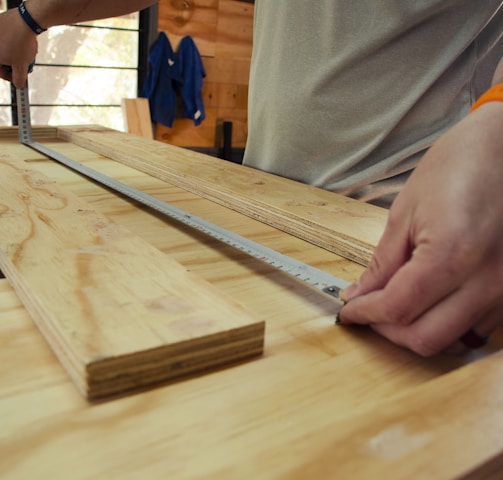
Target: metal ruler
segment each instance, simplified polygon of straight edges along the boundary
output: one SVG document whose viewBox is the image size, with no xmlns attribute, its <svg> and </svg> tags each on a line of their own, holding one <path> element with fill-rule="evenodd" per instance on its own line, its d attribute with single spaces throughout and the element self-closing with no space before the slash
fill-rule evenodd
<svg viewBox="0 0 503 480">
<path fill-rule="evenodd" d="M 19 126 L 19 138 L 20 142 L 70 168 L 152 209 L 208 235 L 299 279 L 315 287 L 338 300 L 339 307 L 343 304 L 339 299 L 339 290 L 349 285 L 346 281 L 253 241 L 211 223 L 199 217 L 195 216 L 108 176 L 67 157 L 37 142 L 33 142 L 30 114 L 28 87 L 27 85 L 22 89 L 17 89 L 18 118 Z"/>
</svg>

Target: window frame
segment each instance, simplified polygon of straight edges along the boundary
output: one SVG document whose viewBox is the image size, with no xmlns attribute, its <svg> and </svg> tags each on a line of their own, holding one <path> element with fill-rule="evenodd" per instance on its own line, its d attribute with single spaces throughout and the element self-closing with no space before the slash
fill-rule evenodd
<svg viewBox="0 0 503 480">
<path fill-rule="evenodd" d="M 148 60 L 150 49 L 157 37 L 158 7 L 157 3 L 139 12 L 138 35 L 138 48 L 137 63 L 136 67 L 124 67 L 130 70 L 135 69 L 137 73 L 137 95 L 139 97 L 148 71 Z M 17 110 L 16 89 L 12 84 L 10 88 L 11 97 L 10 101 L 11 111 L 11 125 L 16 126 L 19 124 Z M 22 0 L 7 0 L 7 8 L 17 8 Z M 79 65 L 80 68 L 97 68 L 92 66 Z M 51 66 L 72 67 L 72 65 L 63 64 L 65 65 L 53 65 Z M 116 69 L 121 67 L 99 67 L 106 69 Z M 85 107 L 94 105 L 90 104 L 79 104 L 79 106 Z M 85 26 L 84 28 L 104 28 L 95 26 Z M 115 107 L 121 105 L 112 105 Z M 58 106 L 56 103 L 52 105 Z M 51 104 L 46 105 L 51 107 Z"/>
</svg>

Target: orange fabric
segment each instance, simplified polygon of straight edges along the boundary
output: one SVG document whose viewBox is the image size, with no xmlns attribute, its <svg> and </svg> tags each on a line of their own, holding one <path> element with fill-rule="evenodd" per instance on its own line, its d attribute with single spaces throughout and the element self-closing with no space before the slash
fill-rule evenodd
<svg viewBox="0 0 503 480">
<path fill-rule="evenodd" d="M 488 102 L 495 101 L 503 101 L 503 83 L 497 84 L 493 86 L 482 95 L 473 105 L 469 111 L 472 112 L 482 105 Z"/>
</svg>

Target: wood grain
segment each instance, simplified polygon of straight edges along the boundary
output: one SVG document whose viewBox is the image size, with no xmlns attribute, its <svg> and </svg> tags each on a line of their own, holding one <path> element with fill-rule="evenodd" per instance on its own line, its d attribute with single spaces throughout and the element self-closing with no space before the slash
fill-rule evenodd
<svg viewBox="0 0 503 480">
<path fill-rule="evenodd" d="M 240 58 L 250 59 L 252 50 L 253 38 L 253 22 L 254 6 L 246 3 L 238 2 L 234 0 L 219 0 L 216 54 L 217 57 Z"/>
<path fill-rule="evenodd" d="M 56 127 L 44 126 L 32 126 L 32 134 L 34 138 L 39 139 L 53 139 L 56 135 L 57 130 Z M 18 127 L 0 127 L 0 140 L 14 140 L 18 139 Z"/>
<path fill-rule="evenodd" d="M 121 100 L 121 105 L 124 121 L 124 128 L 127 133 L 138 135 L 149 139 L 153 139 L 153 131 L 148 99 L 144 98 L 125 98 Z"/>
<path fill-rule="evenodd" d="M 133 390 L 185 375 L 196 373 L 258 355 L 263 351 L 264 322 L 253 317 L 243 306 L 191 273 L 173 260 L 124 228 L 110 221 L 85 202 L 62 189 L 54 182 L 17 159 L 16 149 L 27 147 L 18 146 L 4 149 L 0 159 L 0 267 L 16 291 L 51 346 L 81 392 L 90 400 Z"/>
<path fill-rule="evenodd" d="M 307 436 L 303 435 L 292 441 L 289 448 L 298 452 L 302 445 L 309 444 L 313 451 L 311 459 L 301 467 L 292 469 L 299 478 L 332 478 L 443 479 L 462 478 L 466 480 L 500 479 L 503 471 L 503 390 L 500 385 L 503 375 L 503 351 L 493 356 L 403 393 L 371 410 L 365 409 L 348 419 L 327 420 L 325 427 Z M 290 478 L 287 474 L 275 478 Z"/>
<path fill-rule="evenodd" d="M 100 127 L 60 127 L 57 132 L 60 138 L 101 154 L 156 177 L 264 222 L 361 264 L 367 265 L 382 233 L 387 211 L 380 208 L 270 174 L 164 144 L 126 135 L 122 133 Z"/>
<path fill-rule="evenodd" d="M 169 38 L 174 50 L 176 50 L 180 40 L 185 36 L 192 36 L 197 46 L 199 51 L 202 56 L 215 56 L 217 31 L 219 0 L 159 0 L 158 29 L 165 32 Z"/>
<path fill-rule="evenodd" d="M 364 328 L 341 328 L 334 326 L 331 300 L 268 266 L 184 228 L 17 144 L 15 139 L 7 143 L 16 155 L 75 195 L 241 303 L 267 322 L 266 354 L 260 359 L 106 402 L 91 405 L 79 395 L 6 281 L 0 280 L 0 467 L 2 480 L 49 478 L 53 480 L 110 478 L 243 479 L 313 478 L 360 479 L 372 478 L 428 480 L 500 480 L 503 450 L 501 418 L 503 373 L 502 364 L 503 328 L 496 331 L 487 347 L 464 356 L 423 359 L 388 342 Z M 334 254 L 201 197 L 72 144 L 51 139 L 49 147 L 194 214 L 351 281 L 359 277 L 364 268 Z"/>
</svg>

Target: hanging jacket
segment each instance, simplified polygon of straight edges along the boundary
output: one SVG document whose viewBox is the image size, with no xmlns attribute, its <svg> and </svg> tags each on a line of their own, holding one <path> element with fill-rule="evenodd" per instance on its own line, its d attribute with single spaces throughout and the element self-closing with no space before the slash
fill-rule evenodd
<svg viewBox="0 0 503 480">
<path fill-rule="evenodd" d="M 183 103 L 183 109 L 182 114 L 184 118 L 191 118 L 196 126 L 201 124 L 205 117 L 205 111 L 202 94 L 203 79 L 206 75 L 200 55 L 195 43 L 191 37 L 185 36 L 180 43 L 177 52 L 177 56 L 181 77 L 180 93 Z"/>
<path fill-rule="evenodd" d="M 164 125 L 168 127 L 172 127 L 177 111 L 176 83 L 181 83 L 181 76 L 178 62 L 175 55 L 168 38 L 164 32 L 160 32 L 159 36 L 152 48 L 149 57 L 149 70 L 140 96 L 148 98 L 152 121 Z"/>
</svg>

